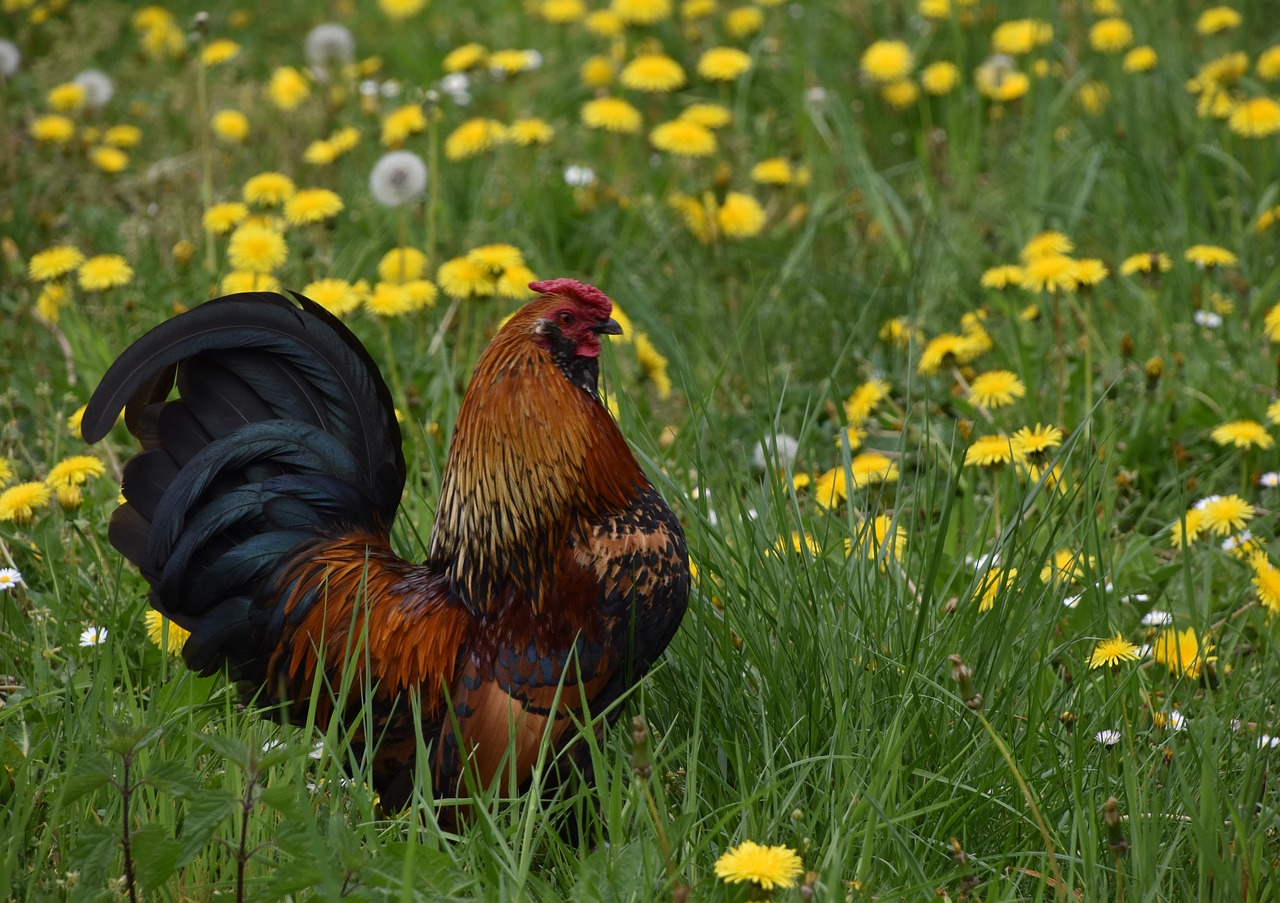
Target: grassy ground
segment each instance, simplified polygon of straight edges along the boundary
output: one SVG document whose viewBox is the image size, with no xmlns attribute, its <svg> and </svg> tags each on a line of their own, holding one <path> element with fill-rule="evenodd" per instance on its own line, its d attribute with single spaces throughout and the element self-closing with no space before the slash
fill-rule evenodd
<svg viewBox="0 0 1280 903">
<path fill-rule="evenodd" d="M 669 18 L 602 36 L 607 21 L 547 22 L 574 4 L 434 1 L 396 24 L 372 2 L 246 6 L 217 12 L 205 32 L 188 32 L 197 5 L 170 8 L 171 19 L 129 5 L 40 3 L 2 14 L 18 70 L 0 83 L 0 897 L 700 900 L 770 895 L 716 878 L 719 857 L 743 841 L 788 847 L 809 874 L 790 875 L 774 899 L 1275 899 L 1278 23 L 1266 0 L 1238 4 L 1242 24 L 1210 32 L 1199 3 L 676 3 Z M 382 816 L 339 735 L 274 725 L 247 711 L 222 677 L 198 678 L 149 639 L 144 585 L 106 542 L 125 430 L 88 449 L 69 422 L 115 354 L 143 329 L 218 292 L 230 273 L 228 238 L 205 233 L 201 214 L 265 170 L 337 192 L 345 208 L 325 222 L 283 229 L 288 259 L 270 268 L 283 286 L 366 280 L 375 289 L 382 255 L 399 244 L 426 254 L 438 299 L 397 316 L 346 315 L 390 379 L 405 417 L 410 484 L 396 539 L 407 556 L 421 555 L 461 387 L 491 330 L 518 302 L 466 294 L 439 266 L 490 243 L 513 244 L 537 277 L 573 275 L 602 286 L 650 343 L 616 343 L 605 365 L 624 431 L 686 524 L 698 582 L 681 633 L 628 703 L 651 731 L 652 776 L 640 776 L 626 718 L 596 751 L 597 784 L 496 802 L 462 837 L 442 836 L 425 795 L 402 817 Z M 401 106 L 423 106 L 422 128 L 393 143 L 430 164 L 431 187 L 400 208 L 382 207 L 369 192 L 384 123 Z M 306 33 L 323 20 L 351 30 L 361 71 L 305 79 L 310 95 L 284 112 L 265 90 L 277 66 L 306 67 Z M 655 149 L 648 134 L 697 102 L 722 105 L 714 148 L 703 157 Z M 440 89 L 447 53 L 465 44 L 538 50 L 497 79 L 488 66 L 469 71 L 468 105 Z M 123 255 L 133 273 L 94 291 L 72 274 L 41 282 L 38 251 Z M 65 113 L 75 131 L 64 143 L 49 92 L 89 66 L 114 81 L 108 103 Z M 18 497 L 70 455 L 96 455 L 106 471 L 26 514 Z M 546 144 L 485 147 L 454 131 L 475 116 L 507 124 L 538 116 L 555 130 Z M 662 51 L 683 68 L 686 83 L 665 93 L 620 85 L 616 72 L 640 53 Z M 587 127 L 580 111 L 596 94 L 627 98 L 641 121 L 636 134 Z M 730 45 L 749 53 L 750 69 L 729 81 L 699 74 L 702 53 Z M 912 98 L 875 80 L 898 66 L 932 88 L 951 61 L 958 83 Z M 349 125 L 356 145 L 329 164 L 307 163 L 310 145 Z M 96 151 L 123 123 L 141 130 L 121 172 Z M 250 133 L 226 141 L 204 127 L 215 110 L 241 110 Z M 1118 16 L 1156 53 L 1152 71 L 1135 72 Z M 799 453 L 759 468 L 754 447 L 782 433 Z M 200 52 L 222 38 L 239 45 L 233 60 L 203 66 Z M 760 161 L 783 158 L 786 184 L 753 178 Z M 579 69 L 596 54 L 609 85 L 587 86 Z M 1233 256 L 1198 266 L 1187 249 L 1210 244 Z M 1022 428 L 1054 425 L 1037 448 L 1009 438 Z M 590 167 L 593 181 L 566 183 L 567 167 Z"/>
</svg>

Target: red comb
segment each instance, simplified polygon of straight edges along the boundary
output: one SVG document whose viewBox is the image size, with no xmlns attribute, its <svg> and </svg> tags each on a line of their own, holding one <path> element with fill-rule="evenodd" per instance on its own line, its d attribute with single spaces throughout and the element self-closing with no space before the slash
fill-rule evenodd
<svg viewBox="0 0 1280 903">
<path fill-rule="evenodd" d="M 559 278 L 530 283 L 528 287 L 532 290 L 541 294 L 551 294 L 566 297 L 594 310 L 603 318 L 608 318 L 611 314 L 613 304 L 610 298 L 596 287 L 583 283 L 571 278 Z"/>
</svg>

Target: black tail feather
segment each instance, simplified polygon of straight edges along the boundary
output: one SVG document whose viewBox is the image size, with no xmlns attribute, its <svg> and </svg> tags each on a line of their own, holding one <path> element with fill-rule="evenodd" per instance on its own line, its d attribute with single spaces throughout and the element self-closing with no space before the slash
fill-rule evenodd
<svg viewBox="0 0 1280 903">
<path fill-rule="evenodd" d="M 140 569 L 152 587 L 152 605 L 193 633 L 183 653 L 192 667 L 203 672 L 230 662 L 236 672 L 252 674 L 254 655 L 273 640 L 263 625 L 284 623 L 264 590 L 294 548 L 314 538 L 354 529 L 386 533 L 400 501 L 405 472 L 400 433 L 389 393 L 368 353 L 341 322 L 308 299 L 251 292 L 211 301 L 156 327 L 124 351 L 108 371 L 86 409 L 81 431 L 91 443 L 104 437 L 124 407 L 126 425 L 147 449 L 127 463 L 122 486 L 127 503 L 112 518 L 109 541 Z M 166 400 L 176 385 L 178 398 Z"/>
</svg>

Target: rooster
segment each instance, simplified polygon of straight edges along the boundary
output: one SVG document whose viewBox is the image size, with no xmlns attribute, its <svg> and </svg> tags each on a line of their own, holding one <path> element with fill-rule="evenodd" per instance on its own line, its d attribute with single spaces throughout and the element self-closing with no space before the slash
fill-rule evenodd
<svg viewBox="0 0 1280 903">
<path fill-rule="evenodd" d="M 337 717 L 359 753 L 372 751 L 372 781 L 385 810 L 404 808 L 413 790 L 422 733 L 435 797 L 456 797 L 495 786 L 514 793 L 526 786 L 544 741 L 557 751 L 573 745 L 583 723 L 600 714 L 616 721 L 620 698 L 651 668 L 675 634 L 687 605 L 691 572 L 680 523 L 646 477 L 598 394 L 599 337 L 621 333 L 606 294 L 573 279 L 532 283 L 537 295 L 503 325 L 479 359 L 459 411 L 424 564 L 410 563 L 393 552 L 389 534 L 406 482 L 401 435 L 390 394 L 367 350 L 340 321 L 307 298 L 248 292 L 209 301 L 153 329 L 123 352 L 107 372 L 85 411 L 81 430 L 89 443 L 105 437 L 124 408 L 126 426 L 144 448 L 123 468 L 123 503 L 110 519 L 109 540 L 148 580 L 151 606 L 191 633 L 182 651 L 188 666 L 204 675 L 226 668 L 244 691 L 296 724 L 313 708 L 322 727 Z"/>
</svg>

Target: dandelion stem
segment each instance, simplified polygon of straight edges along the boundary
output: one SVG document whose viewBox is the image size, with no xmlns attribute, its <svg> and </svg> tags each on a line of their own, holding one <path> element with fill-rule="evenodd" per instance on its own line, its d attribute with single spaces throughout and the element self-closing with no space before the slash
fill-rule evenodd
<svg viewBox="0 0 1280 903">
<path fill-rule="evenodd" d="M 439 146 L 438 109 L 434 107 L 428 113 L 428 198 L 425 216 L 427 268 L 432 271 L 435 267 L 437 211 L 439 204 Z"/>
<path fill-rule="evenodd" d="M 208 211 L 212 205 L 213 192 L 212 153 L 207 91 L 208 68 L 203 55 L 204 38 L 202 33 L 201 40 L 201 52 L 197 54 L 196 112 L 200 138 L 201 178 L 201 201 L 203 210 Z M 217 251 L 215 235 L 207 225 L 204 229 L 205 245 L 205 270 L 210 273 L 217 272 Z"/>
</svg>

